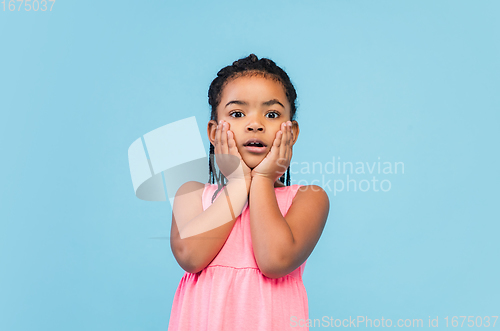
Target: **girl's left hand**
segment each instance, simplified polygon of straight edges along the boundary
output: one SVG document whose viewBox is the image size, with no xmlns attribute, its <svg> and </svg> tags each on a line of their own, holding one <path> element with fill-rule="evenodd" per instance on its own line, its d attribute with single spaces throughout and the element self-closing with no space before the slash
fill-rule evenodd
<svg viewBox="0 0 500 331">
<path fill-rule="evenodd" d="M 292 139 L 293 141 L 292 125 L 291 121 L 282 122 L 281 128 L 278 132 L 269 152 L 266 156 L 251 172 L 252 177 L 261 176 L 270 179 L 273 183 L 285 173 L 290 164 L 292 156 L 292 146 L 293 148 Z"/>
</svg>

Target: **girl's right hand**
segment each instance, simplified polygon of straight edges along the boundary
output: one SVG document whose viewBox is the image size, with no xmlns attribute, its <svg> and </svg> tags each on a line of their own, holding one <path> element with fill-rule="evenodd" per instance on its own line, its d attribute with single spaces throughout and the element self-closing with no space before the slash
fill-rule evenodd
<svg viewBox="0 0 500 331">
<path fill-rule="evenodd" d="M 216 130 L 215 139 L 215 144 L 214 148 L 217 165 L 222 173 L 228 180 L 235 179 L 244 179 L 247 181 L 251 181 L 251 169 L 246 165 L 238 151 L 234 137 L 234 133 L 229 130 L 229 123 L 221 120 Z"/>
</svg>

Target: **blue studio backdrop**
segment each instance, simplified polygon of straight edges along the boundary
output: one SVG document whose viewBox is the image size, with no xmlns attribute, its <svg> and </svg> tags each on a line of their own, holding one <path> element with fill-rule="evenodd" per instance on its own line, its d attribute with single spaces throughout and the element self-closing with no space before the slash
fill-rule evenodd
<svg viewBox="0 0 500 331">
<path fill-rule="evenodd" d="M 500 329 L 500 298 L 499 184 L 500 68 L 499 1 L 406 1 L 386 0 L 364 1 L 149 1 L 5 1 L 0 4 L 1 51 L 0 56 L 0 121 L 2 186 L 0 192 L 0 331 L 57 330 L 167 330 L 174 293 L 183 274 L 169 247 L 171 208 L 169 202 L 150 202 L 135 197 L 126 151 L 136 139 L 161 126 L 194 116 L 208 153 L 206 126 L 209 119 L 208 88 L 219 69 L 251 53 L 272 59 L 288 73 L 298 93 L 299 139 L 293 150 L 292 183 L 321 185 L 330 197 L 330 214 L 321 239 L 308 260 L 304 275 L 311 320 L 346 321 L 341 327 L 352 327 L 349 320 L 392 320 L 392 326 L 412 327 L 416 318 L 428 329 L 484 328 Z M 377 328 L 362 321 L 360 328 Z"/>
</svg>

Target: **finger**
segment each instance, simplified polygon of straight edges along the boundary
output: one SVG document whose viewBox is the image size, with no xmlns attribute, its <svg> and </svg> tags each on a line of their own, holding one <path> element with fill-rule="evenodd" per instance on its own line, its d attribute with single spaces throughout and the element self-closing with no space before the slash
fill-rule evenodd
<svg viewBox="0 0 500 331">
<path fill-rule="evenodd" d="M 289 120 L 288 125 L 288 134 L 289 132 L 288 139 L 288 145 L 290 145 L 292 141 L 292 124 Z"/>
<path fill-rule="evenodd" d="M 219 154 L 224 154 L 224 149 L 223 138 L 224 140 L 223 134 L 224 122 L 225 121 L 221 120 L 219 126 L 218 136 L 218 140 Z"/>
<path fill-rule="evenodd" d="M 281 130 L 279 130 L 276 135 L 276 137 L 273 143 L 273 147 L 271 150 L 274 148 L 275 150 L 279 152 L 279 149 L 282 143 L 283 131 Z M 279 153 L 278 154 L 279 156 Z"/>
<path fill-rule="evenodd" d="M 286 122 L 282 124 L 281 131 L 282 132 L 280 144 L 280 149 L 284 147 L 286 143 L 287 131 Z"/>
<path fill-rule="evenodd" d="M 222 147 L 222 135 L 223 121 L 221 120 L 219 125 L 218 138 L 218 146 L 219 154 L 223 154 Z"/>
<path fill-rule="evenodd" d="M 284 139 L 283 141 L 284 135 L 284 131 L 280 131 L 282 130 L 278 131 L 278 137 L 276 140 L 276 147 L 272 149 L 274 149 L 273 158 L 273 162 L 277 163 L 276 164 L 278 167 L 281 161 L 280 159 L 282 156 L 283 145 Z"/>
<path fill-rule="evenodd" d="M 228 130 L 227 132 L 228 142 L 228 150 L 229 154 L 237 155 L 239 154 L 237 148 L 236 149 L 236 144 L 234 138 L 234 134 L 232 131 Z"/>
<path fill-rule="evenodd" d="M 214 148 L 215 154 L 220 154 L 220 143 L 219 145 L 220 137 L 220 126 L 221 120 L 216 127 L 215 140 L 215 144 Z"/>
<path fill-rule="evenodd" d="M 234 140 L 232 134 L 233 133 L 229 130 L 227 130 L 227 141 L 229 153 L 230 153 L 234 152 L 233 147 L 234 149 Z"/>
<path fill-rule="evenodd" d="M 290 144 L 291 128 L 288 121 L 285 124 L 286 130 L 285 128 L 286 134 L 286 136 L 284 144 L 282 148 L 282 152 L 280 155 L 280 165 L 283 166 L 287 166 L 289 163 L 289 158 L 290 152 L 289 154 Z"/>
<path fill-rule="evenodd" d="M 228 147 L 230 148 L 229 152 L 234 155 L 237 155 L 241 160 L 241 156 L 237 147 L 235 139 L 234 132 L 228 130 L 228 139 L 229 137 L 228 143 Z"/>
<path fill-rule="evenodd" d="M 221 152 L 224 154 L 228 154 L 227 135 L 227 128 L 228 124 L 225 122 L 224 121 L 222 125 L 221 136 Z"/>
<path fill-rule="evenodd" d="M 292 139 L 292 132 L 291 123 L 292 122 L 288 121 L 287 126 L 287 140 L 285 154 L 285 158 L 289 158 L 290 151 L 292 144 L 291 145 Z"/>
<path fill-rule="evenodd" d="M 286 122 L 284 123 L 283 132 L 282 143 L 281 145 L 280 156 L 283 157 L 285 156 L 286 150 L 288 146 L 288 141 L 289 131 Z"/>
<path fill-rule="evenodd" d="M 285 121 L 282 125 L 282 130 L 283 132 L 282 139 L 279 152 L 279 158 L 282 159 L 285 157 L 287 136 L 287 128 L 286 123 Z"/>
</svg>

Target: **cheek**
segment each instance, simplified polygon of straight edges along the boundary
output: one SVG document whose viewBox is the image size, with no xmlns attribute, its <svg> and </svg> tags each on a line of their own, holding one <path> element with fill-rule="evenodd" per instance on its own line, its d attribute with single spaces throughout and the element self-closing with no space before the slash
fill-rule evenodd
<svg viewBox="0 0 500 331">
<path fill-rule="evenodd" d="M 229 132 L 230 130 L 233 134 L 233 138 L 235 141 L 238 146 L 240 143 L 241 137 L 240 139 L 239 132 L 240 130 L 236 124 L 230 123 Z"/>
<path fill-rule="evenodd" d="M 275 138 L 277 134 L 277 132 L 281 130 L 281 123 L 277 125 L 273 128 L 272 133 L 272 137 Z"/>
<path fill-rule="evenodd" d="M 235 133 L 234 138 L 236 145 L 237 148 L 238 146 L 238 150 L 244 142 L 239 140 L 238 137 L 236 135 Z"/>
</svg>

